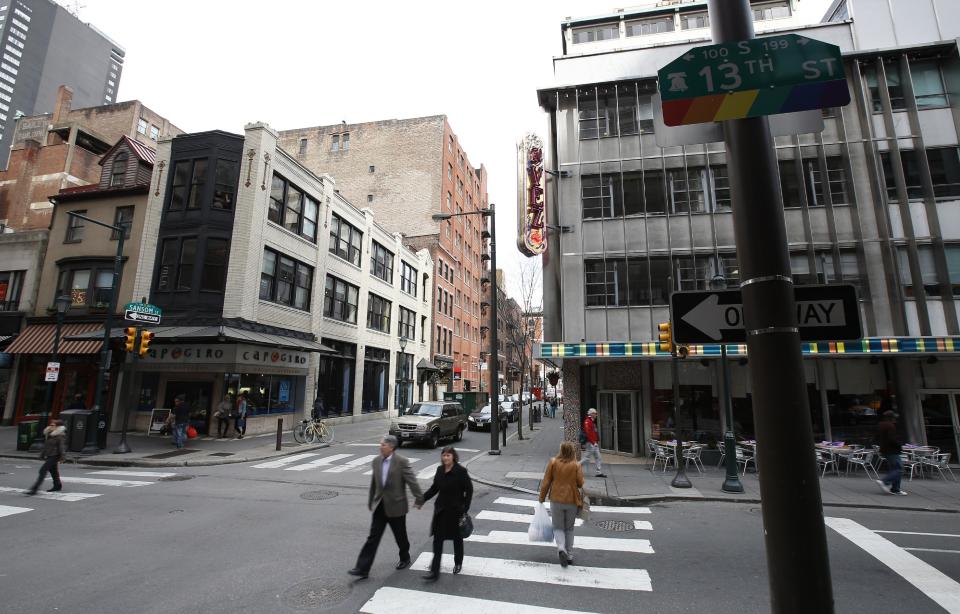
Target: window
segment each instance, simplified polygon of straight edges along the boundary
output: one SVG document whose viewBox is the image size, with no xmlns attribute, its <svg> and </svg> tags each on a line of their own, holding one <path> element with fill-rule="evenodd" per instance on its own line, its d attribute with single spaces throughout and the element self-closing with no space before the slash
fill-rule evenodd
<svg viewBox="0 0 960 614">
<path fill-rule="evenodd" d="M 159 128 L 155 126 L 151 125 L 150 130 L 150 139 L 154 141 L 157 141 L 159 137 Z"/>
<path fill-rule="evenodd" d="M 709 27 L 709 21 L 708 14 L 704 12 L 696 13 L 684 14 L 680 16 L 681 26 L 682 30 L 706 28 Z"/>
<path fill-rule="evenodd" d="M 960 198 L 960 150 L 954 146 L 945 148 L 933 148 L 926 151 L 935 198 Z M 923 197 L 920 163 L 917 150 L 900 150 L 901 158 L 904 170 L 908 199 L 919 199 Z M 881 153 L 881 159 L 889 201 L 895 202 L 897 198 L 895 179 L 889 153 Z"/>
<path fill-rule="evenodd" d="M 626 27 L 626 37 L 642 36 L 674 31 L 674 21 L 672 16 L 661 17 L 661 18 L 627 22 Z"/>
<path fill-rule="evenodd" d="M 131 229 L 134 213 L 134 206 L 123 206 L 115 208 L 115 214 L 113 222 L 113 226 L 123 228 L 123 235 L 125 240 L 130 238 Z M 114 229 L 111 234 L 111 240 L 118 240 L 120 233 Z"/>
<path fill-rule="evenodd" d="M 622 215 L 622 208 L 620 204 L 620 194 L 621 190 L 619 174 L 612 173 L 605 175 L 585 175 L 581 177 L 581 197 L 584 219 L 592 219 L 610 217 Z"/>
<path fill-rule="evenodd" d="M 401 261 L 401 290 L 414 297 L 417 297 L 417 271 L 414 267 L 405 262 Z"/>
<path fill-rule="evenodd" d="M 367 202 L 373 202 L 374 197 L 373 196 L 372 194 L 368 194 L 367 197 Z"/>
<path fill-rule="evenodd" d="M 85 223 L 83 219 L 72 215 L 68 215 L 67 226 L 65 236 L 64 243 L 77 243 L 82 241 L 84 233 L 84 229 Z M 85 210 L 74 211 L 74 213 L 82 215 L 86 215 L 87 211 Z"/>
<path fill-rule="evenodd" d="M 298 155 L 302 156 L 306 154 L 307 150 L 307 142 L 308 142 L 306 138 L 300 138 L 299 141 L 299 146 Z"/>
<path fill-rule="evenodd" d="M 179 211 L 185 209 L 196 209 L 200 207 L 205 180 L 207 162 L 205 158 L 195 160 L 182 160 L 175 163 L 173 171 L 172 190 L 168 211 Z"/>
<path fill-rule="evenodd" d="M 270 249 L 265 249 L 261 274 L 259 298 L 263 300 L 289 306 L 302 310 L 309 310 L 313 276 L 313 268 L 305 264 Z M 354 299 L 354 309 L 357 304 Z"/>
<path fill-rule="evenodd" d="M 196 258 L 196 247 L 197 241 L 194 237 L 189 239 L 183 239 L 181 243 L 180 255 L 177 268 L 177 277 L 176 290 L 190 290 L 193 286 L 193 278 L 194 266 Z"/>
<path fill-rule="evenodd" d="M 705 201 L 706 168 L 691 168 L 684 169 L 672 169 L 667 171 L 667 191 L 672 213 L 682 213 L 689 212 L 693 213 L 706 211 Z"/>
<path fill-rule="evenodd" d="M 173 276 L 178 256 L 178 239 L 164 239 L 161 246 L 160 253 L 160 263 L 158 271 L 157 286 L 157 291 L 169 291 L 173 289 L 174 285 L 174 281 Z"/>
<path fill-rule="evenodd" d="M 960 296 L 960 245 L 953 244 L 949 244 L 944 246 L 947 265 L 947 270 L 952 290 L 952 296 Z"/>
<path fill-rule="evenodd" d="M 394 254 L 388 250 L 382 245 L 373 240 L 371 250 L 371 274 L 380 279 L 388 283 L 392 284 L 393 280 L 393 272 Z"/>
<path fill-rule="evenodd" d="M 324 302 L 324 316 L 337 320 L 355 324 L 357 320 L 357 304 L 359 288 L 331 275 L 327 275 L 326 280 Z"/>
<path fill-rule="evenodd" d="M 335 134 L 331 136 L 331 151 L 338 151 L 340 147 L 340 135 Z"/>
<path fill-rule="evenodd" d="M 610 93 L 614 91 L 610 88 L 579 88 L 577 96 L 579 132 L 579 138 L 582 140 L 613 136 L 615 128 L 611 128 L 611 123 L 614 119 L 615 105 L 615 97 Z"/>
<path fill-rule="evenodd" d="M 945 88 L 938 61 L 933 60 L 912 62 L 910 67 L 916 103 L 919 108 L 940 107 L 948 104 Z"/>
<path fill-rule="evenodd" d="M 360 267 L 360 260 L 362 245 L 362 232 L 341 218 L 335 213 L 331 214 L 330 235 L 330 242 L 329 251 L 355 265 Z"/>
<path fill-rule="evenodd" d="M 810 201 L 810 206 L 823 206 L 827 203 L 824 189 L 826 183 L 830 193 L 832 204 L 849 204 L 850 200 L 847 188 L 847 176 L 842 157 L 837 156 L 826 157 L 826 182 L 820 168 L 819 159 L 807 159 L 803 160 L 804 177 Z"/>
<path fill-rule="evenodd" d="M 933 250 L 933 246 L 927 245 L 918 245 L 917 250 L 922 286 L 922 292 L 927 296 L 940 296 L 941 288 L 937 278 Z M 904 287 L 904 292 L 907 297 L 915 297 L 918 293 L 914 286 L 913 279 L 910 272 L 907 247 L 900 245 L 897 249 L 900 266 L 901 281 Z"/>
<path fill-rule="evenodd" d="M 18 310 L 25 271 L 6 271 L 0 273 L 0 311 L 14 311 Z"/>
<path fill-rule="evenodd" d="M 629 258 L 612 258 L 608 259 L 589 259 L 584 261 L 585 273 L 585 303 L 587 307 L 596 306 L 632 306 L 667 305 L 670 289 L 667 285 L 667 280 L 671 273 L 671 264 L 668 258 Z"/>
<path fill-rule="evenodd" d="M 398 336 L 405 339 L 416 340 L 416 315 L 414 311 L 405 308 L 401 306 L 399 315 Z"/>
<path fill-rule="evenodd" d="M 127 170 L 128 160 L 128 156 L 126 152 L 121 151 L 114 157 L 111 169 L 111 174 L 109 183 L 109 187 L 120 187 L 124 185 Z"/>
<path fill-rule="evenodd" d="M 578 44 L 606 40 L 611 40 L 619 38 L 619 24 L 604 24 L 587 28 L 580 28 L 573 31 L 572 40 L 573 44 Z"/>
<path fill-rule="evenodd" d="M 448 163 L 448 170 L 447 174 L 448 180 L 453 180 L 453 168 L 451 163 Z"/>
<path fill-rule="evenodd" d="M 228 210 L 234 209 L 235 192 L 237 181 L 238 162 L 222 159 L 218 159 L 216 164 L 215 175 L 215 181 L 212 205 L 213 209 Z"/>
<path fill-rule="evenodd" d="M 350 134 L 345 132 L 342 136 L 341 143 L 342 150 L 345 151 L 349 150 L 350 138 Z"/>
<path fill-rule="evenodd" d="M 660 171 L 624 172 L 622 181 L 623 197 L 623 207 L 625 215 L 649 214 L 666 213 L 666 202 L 663 181 L 663 173 Z"/>
<path fill-rule="evenodd" d="M 441 346 L 442 330 L 439 324 L 436 328 L 436 353 L 441 353 Z"/>
<path fill-rule="evenodd" d="M 224 292 L 228 257 L 228 240 L 219 238 L 208 238 L 205 243 L 205 256 L 201 276 L 201 290 L 207 291 Z"/>
<path fill-rule="evenodd" d="M 392 305 L 391 302 L 373 293 L 368 293 L 367 328 L 387 333 L 390 331 L 390 325 Z"/>
<path fill-rule="evenodd" d="M 886 83 L 892 110 L 902 110 L 906 107 L 899 68 L 895 59 L 884 59 L 883 68 L 886 74 Z M 864 72 L 874 112 L 878 113 L 882 111 L 882 102 L 878 86 L 879 80 L 878 74 L 880 69 L 879 64 L 871 68 L 865 68 Z"/>
<path fill-rule="evenodd" d="M 754 21 L 758 21 L 785 18 L 791 17 L 791 9 L 787 2 L 772 3 L 754 6 L 752 8 Z"/>
<path fill-rule="evenodd" d="M 101 269 L 96 271 L 94 278 L 93 299 L 91 305 L 99 307 L 108 307 L 113 293 L 113 271 L 108 269 Z"/>
<path fill-rule="evenodd" d="M 287 230 L 316 243 L 317 223 L 318 219 L 319 203 L 282 177 L 275 173 L 272 178 L 270 200 L 268 207 L 268 219 L 276 224 L 283 226 Z"/>
<path fill-rule="evenodd" d="M 88 301 L 91 269 L 74 269 L 72 270 L 62 270 L 59 276 L 57 294 L 59 296 L 66 294 L 71 297 L 71 305 L 75 307 L 87 305 Z"/>
<path fill-rule="evenodd" d="M 373 174 L 374 172 L 375 174 L 375 167 L 374 165 L 370 165 L 369 168 L 369 173 Z"/>
<path fill-rule="evenodd" d="M 148 123 L 143 118 L 139 118 L 137 124 L 137 133 L 146 135 Z"/>
</svg>

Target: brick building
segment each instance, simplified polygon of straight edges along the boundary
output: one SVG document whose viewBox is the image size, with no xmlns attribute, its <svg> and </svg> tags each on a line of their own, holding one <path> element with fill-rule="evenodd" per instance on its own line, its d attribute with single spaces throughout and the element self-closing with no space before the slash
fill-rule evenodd
<svg viewBox="0 0 960 614">
<path fill-rule="evenodd" d="M 455 213 L 478 212 L 488 205 L 486 168 L 473 166 L 444 115 L 419 118 L 299 128 L 280 132 L 280 144 L 310 170 L 335 177 L 339 192 L 349 200 L 375 211 L 378 222 L 392 231 L 402 233 L 406 244 L 414 249 L 428 249 L 436 267 L 432 289 L 433 321 L 431 346 L 434 364 L 442 369 L 437 395 L 444 390 L 477 390 L 480 377 L 481 326 L 484 318 L 481 312 L 484 220 L 480 215 L 456 217 L 439 225 L 430 216 L 436 213 Z"/>
<path fill-rule="evenodd" d="M 124 135 L 152 148 L 159 138 L 175 136 L 183 131 L 136 100 L 92 107 L 72 109 L 74 94 L 70 87 L 62 86 L 58 89 L 54 109 L 51 113 L 19 118 L 14 134 L 7 168 L 0 172 L 0 225 L 15 230 L 48 229 L 51 220 L 52 206 L 49 200 L 62 189 L 96 183 L 101 179 L 100 158 Z"/>
</svg>

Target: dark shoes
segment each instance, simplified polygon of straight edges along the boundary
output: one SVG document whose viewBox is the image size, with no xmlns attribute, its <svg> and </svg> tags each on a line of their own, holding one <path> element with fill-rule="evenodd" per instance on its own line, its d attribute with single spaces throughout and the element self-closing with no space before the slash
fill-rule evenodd
<svg viewBox="0 0 960 614">
<path fill-rule="evenodd" d="M 558 558 L 561 566 L 565 568 L 569 565 L 567 553 L 563 551 L 558 551 Z"/>
<path fill-rule="evenodd" d="M 607 476 L 608 475 L 601 473 L 599 473 L 595 475 L 595 477 L 600 478 L 606 478 Z"/>
<path fill-rule="evenodd" d="M 47 492 L 55 492 L 60 491 L 62 490 L 62 486 L 55 486 L 47 490 Z"/>
<path fill-rule="evenodd" d="M 567 559 L 568 564 L 573 565 L 574 563 L 574 559 L 572 556 L 568 556 Z"/>
<path fill-rule="evenodd" d="M 396 565 L 396 569 L 398 570 L 402 570 L 410 566 L 411 562 L 410 558 L 405 560 L 400 560 Z"/>
<path fill-rule="evenodd" d="M 30 496 L 36 495 L 37 491 L 37 489 L 36 488 L 32 488 L 28 490 L 24 493 Z"/>
<path fill-rule="evenodd" d="M 456 564 L 453 569 L 453 574 L 460 574 L 460 573 L 462 569 L 462 565 L 460 564 Z"/>
<path fill-rule="evenodd" d="M 353 568 L 347 571 L 348 574 L 354 576 L 364 579 L 368 577 L 369 572 L 363 570 L 359 568 Z"/>
<path fill-rule="evenodd" d="M 436 581 L 439 577 L 439 573 L 433 572 L 431 572 L 423 576 L 423 580 L 428 581 Z"/>
</svg>

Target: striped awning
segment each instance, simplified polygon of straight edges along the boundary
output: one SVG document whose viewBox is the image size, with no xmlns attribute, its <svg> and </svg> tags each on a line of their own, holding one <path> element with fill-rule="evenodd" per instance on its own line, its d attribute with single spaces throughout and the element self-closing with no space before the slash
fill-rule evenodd
<svg viewBox="0 0 960 614">
<path fill-rule="evenodd" d="M 960 337 L 893 337 L 889 338 L 867 338 L 849 341 L 809 342 L 801 343 L 804 356 L 831 355 L 915 354 L 945 354 L 960 353 Z M 661 348 L 659 342 L 577 343 L 555 343 L 545 342 L 537 346 L 536 358 L 614 358 L 629 357 L 668 358 L 671 354 Z M 721 344 L 687 345 L 690 356 L 720 356 Z M 747 344 L 727 344 L 728 356 L 747 356 Z"/>
<path fill-rule="evenodd" d="M 53 350 L 53 343 L 56 330 L 56 324 L 33 324 L 26 327 L 9 346 L 5 351 L 12 354 L 50 354 Z M 96 354 L 102 347 L 102 338 L 94 340 L 70 341 L 67 337 L 96 330 L 103 330 L 102 323 L 91 323 L 67 323 L 62 325 L 59 345 L 58 349 L 60 354 Z"/>
</svg>

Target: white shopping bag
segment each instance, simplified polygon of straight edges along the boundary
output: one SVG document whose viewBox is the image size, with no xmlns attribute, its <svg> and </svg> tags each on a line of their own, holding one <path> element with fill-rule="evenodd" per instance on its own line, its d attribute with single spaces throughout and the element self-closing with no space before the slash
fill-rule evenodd
<svg viewBox="0 0 960 614">
<path fill-rule="evenodd" d="M 537 503 L 531 523 L 528 532 L 528 537 L 531 542 L 549 542 L 553 540 L 553 530 L 551 518 L 547 511 L 545 506 L 541 503 Z"/>
</svg>

